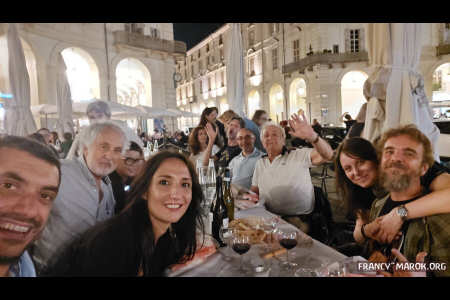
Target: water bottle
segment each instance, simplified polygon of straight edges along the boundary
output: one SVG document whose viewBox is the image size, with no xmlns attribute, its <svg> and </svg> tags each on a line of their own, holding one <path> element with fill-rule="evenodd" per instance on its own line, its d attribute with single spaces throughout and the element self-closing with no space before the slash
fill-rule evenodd
<svg viewBox="0 0 450 300">
<path fill-rule="evenodd" d="M 216 189 L 216 174 L 215 170 L 214 161 L 213 159 L 209 159 L 209 161 L 207 173 L 206 192 L 206 198 L 209 204 L 212 202 L 215 197 Z"/>
</svg>

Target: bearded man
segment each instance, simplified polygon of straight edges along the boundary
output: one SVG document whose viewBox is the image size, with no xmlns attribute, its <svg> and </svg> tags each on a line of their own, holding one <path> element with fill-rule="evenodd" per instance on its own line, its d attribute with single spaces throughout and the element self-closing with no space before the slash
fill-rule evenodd
<svg viewBox="0 0 450 300">
<path fill-rule="evenodd" d="M 126 135 L 118 125 L 109 121 L 95 123 L 83 130 L 79 139 L 82 155 L 74 159 L 61 160 L 61 183 L 59 193 L 54 201 L 53 206 L 47 225 L 43 231 L 42 238 L 37 241 L 34 248 L 33 255 L 37 270 L 40 274 L 52 259 L 56 259 L 59 253 L 75 239 L 88 229 L 114 215 L 115 203 L 111 182 L 107 176 L 115 170 L 127 144 Z"/>
<path fill-rule="evenodd" d="M 420 179 L 434 162 L 431 144 L 427 137 L 413 125 L 407 125 L 385 131 L 378 143 L 378 148 L 380 159 L 379 171 L 381 184 L 390 193 L 386 196 L 375 200 L 372 205 L 369 218 L 372 222 L 363 226 L 362 231 L 368 239 L 375 239 L 376 224 L 381 220 L 380 216 L 385 215 L 395 208 L 405 221 L 400 234 L 394 243 L 409 261 L 415 261 L 417 254 L 421 252 L 426 252 L 428 262 L 444 263 L 448 266 L 450 262 L 450 214 L 442 214 L 408 220 L 408 212 L 404 205 L 430 192 L 421 185 Z M 445 270 L 434 270 L 428 274 L 435 276 L 450 276 L 450 267 Z"/>
</svg>

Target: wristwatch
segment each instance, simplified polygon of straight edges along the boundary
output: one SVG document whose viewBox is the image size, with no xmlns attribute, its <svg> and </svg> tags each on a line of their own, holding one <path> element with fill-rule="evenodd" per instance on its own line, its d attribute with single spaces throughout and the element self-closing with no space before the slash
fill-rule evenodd
<svg viewBox="0 0 450 300">
<path fill-rule="evenodd" d="M 397 207 L 397 215 L 400 216 L 403 222 L 407 220 L 408 216 L 408 211 L 405 206 L 406 205 L 401 205 Z"/>
</svg>

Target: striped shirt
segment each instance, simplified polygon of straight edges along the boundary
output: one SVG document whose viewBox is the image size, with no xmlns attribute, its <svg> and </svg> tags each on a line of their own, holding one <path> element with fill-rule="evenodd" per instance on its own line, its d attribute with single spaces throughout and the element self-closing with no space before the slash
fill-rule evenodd
<svg viewBox="0 0 450 300">
<path fill-rule="evenodd" d="M 41 238 L 36 242 L 33 257 L 39 269 L 45 267 L 54 256 L 61 251 L 88 229 L 100 222 L 108 219 L 114 215 L 115 201 L 111 183 L 108 177 L 104 177 L 101 181 L 101 189 L 103 193 L 103 199 L 99 202 L 99 194 L 94 177 L 88 168 L 83 157 L 79 157 L 71 160 L 61 160 L 61 183 L 58 195 L 54 201 L 52 209 L 46 226 L 43 231 Z"/>
</svg>

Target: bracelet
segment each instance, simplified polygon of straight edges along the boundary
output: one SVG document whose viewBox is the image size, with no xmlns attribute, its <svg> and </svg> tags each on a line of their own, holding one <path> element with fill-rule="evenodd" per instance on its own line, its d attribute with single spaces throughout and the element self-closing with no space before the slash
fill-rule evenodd
<svg viewBox="0 0 450 300">
<path fill-rule="evenodd" d="M 367 224 L 363 224 L 361 227 L 361 233 L 364 238 L 364 239 L 368 239 L 368 238 L 365 233 L 364 228 L 364 226 Z"/>
<path fill-rule="evenodd" d="M 316 133 L 316 137 L 314 141 L 313 141 L 309 143 L 314 144 L 318 142 L 320 137 L 319 134 Z"/>
</svg>

